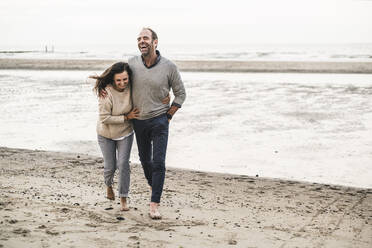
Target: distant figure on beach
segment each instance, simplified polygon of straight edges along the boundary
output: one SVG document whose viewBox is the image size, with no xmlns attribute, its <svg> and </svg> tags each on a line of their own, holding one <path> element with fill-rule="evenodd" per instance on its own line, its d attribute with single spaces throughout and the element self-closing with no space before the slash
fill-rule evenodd
<svg viewBox="0 0 372 248">
<path fill-rule="evenodd" d="M 128 211 L 127 197 L 128 197 L 130 181 L 130 172 L 129 161 L 131 149 L 133 141 L 133 130 L 131 120 L 138 117 L 138 110 L 133 108 L 131 96 L 131 79 L 132 73 L 127 63 L 119 62 L 113 65 L 104 71 L 102 75 L 98 76 L 90 76 L 97 80 L 94 89 L 98 97 L 98 103 L 99 117 L 97 125 L 98 142 L 104 158 L 104 181 L 107 187 L 107 198 L 111 200 L 115 200 L 115 195 L 112 188 L 115 171 L 119 169 L 119 179 L 118 188 L 122 211 Z M 103 91 L 105 91 L 105 97 L 100 97 Z"/>
<path fill-rule="evenodd" d="M 137 56 L 130 58 L 128 62 L 133 73 L 133 103 L 135 108 L 139 110 L 139 115 L 133 119 L 133 123 L 140 159 L 147 181 L 151 188 L 151 196 L 149 216 L 153 219 L 161 219 L 161 215 L 159 211 L 159 205 L 163 189 L 165 176 L 165 162 L 168 138 L 169 123 L 176 112 L 181 106 L 185 100 L 186 96 L 184 85 L 177 67 L 174 63 L 162 56 L 157 49 L 158 41 L 158 36 L 151 28 L 143 28 L 140 32 L 137 38 L 137 44 L 142 56 Z M 175 97 L 171 105 L 162 103 L 161 100 L 168 95 L 171 89 Z"/>
</svg>

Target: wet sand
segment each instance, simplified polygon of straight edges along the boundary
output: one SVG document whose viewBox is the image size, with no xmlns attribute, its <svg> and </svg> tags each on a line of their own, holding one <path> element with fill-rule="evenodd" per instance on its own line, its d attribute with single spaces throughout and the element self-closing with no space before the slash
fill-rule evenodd
<svg viewBox="0 0 372 248">
<path fill-rule="evenodd" d="M 150 195 L 149 187 L 145 183 L 141 167 L 137 164 L 132 164 L 130 212 L 119 212 L 119 200 L 111 201 L 105 199 L 105 188 L 102 181 L 103 165 L 102 158 L 80 154 L 15 149 L 0 147 L 0 247 L 205 247 L 281 247 L 372 247 L 372 189 L 362 189 L 330 185 L 306 183 L 273 179 L 172 169 L 167 170 L 166 179 L 161 206 L 164 219 L 155 221 L 150 219 L 147 214 L 147 206 Z"/>
<path fill-rule="evenodd" d="M 290 72 L 313 73 L 372 73 L 372 62 L 334 62 L 290 61 L 175 61 L 181 71 L 216 72 Z M 100 60 L 88 59 L 84 60 L 72 59 L 0 59 L 0 69 L 14 69 L 49 70 L 102 70 L 118 61 L 112 60 Z"/>
</svg>

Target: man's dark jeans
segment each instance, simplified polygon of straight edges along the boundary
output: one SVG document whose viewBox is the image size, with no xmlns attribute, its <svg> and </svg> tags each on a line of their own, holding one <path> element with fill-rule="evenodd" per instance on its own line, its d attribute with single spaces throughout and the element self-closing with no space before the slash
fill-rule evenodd
<svg viewBox="0 0 372 248">
<path fill-rule="evenodd" d="M 169 123 L 166 114 L 161 115 L 147 120 L 139 120 L 133 119 L 133 122 L 140 159 L 148 184 L 152 187 L 152 191 L 151 202 L 159 203 L 162 194 L 165 176 L 165 162 L 168 137 Z"/>
</svg>

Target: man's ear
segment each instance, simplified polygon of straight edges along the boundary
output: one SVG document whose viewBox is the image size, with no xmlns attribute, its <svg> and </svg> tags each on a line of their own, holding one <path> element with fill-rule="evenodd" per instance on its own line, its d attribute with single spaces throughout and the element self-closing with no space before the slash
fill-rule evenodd
<svg viewBox="0 0 372 248">
<path fill-rule="evenodd" d="M 156 47 L 157 49 L 158 44 L 158 40 L 154 40 L 155 49 Z"/>
</svg>

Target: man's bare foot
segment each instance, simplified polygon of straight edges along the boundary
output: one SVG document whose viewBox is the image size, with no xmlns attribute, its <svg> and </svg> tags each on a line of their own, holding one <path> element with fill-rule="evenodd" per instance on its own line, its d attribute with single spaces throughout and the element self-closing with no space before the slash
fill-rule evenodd
<svg viewBox="0 0 372 248">
<path fill-rule="evenodd" d="M 162 217 L 158 209 L 159 207 L 159 203 L 153 202 L 151 202 L 150 205 L 150 210 L 149 215 L 151 219 L 161 219 Z"/>
<path fill-rule="evenodd" d="M 108 186 L 110 187 L 107 187 L 107 198 L 110 200 L 115 200 L 115 195 L 113 191 L 112 186 Z"/>
</svg>

